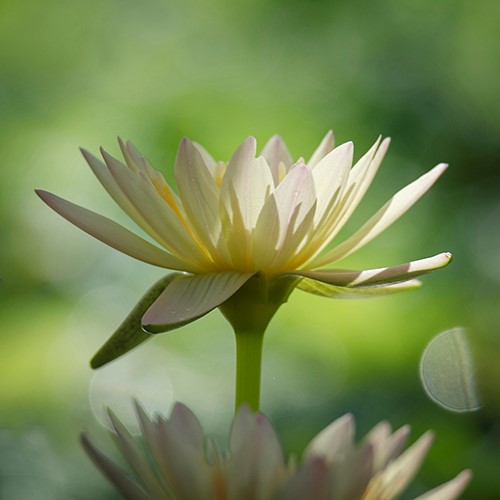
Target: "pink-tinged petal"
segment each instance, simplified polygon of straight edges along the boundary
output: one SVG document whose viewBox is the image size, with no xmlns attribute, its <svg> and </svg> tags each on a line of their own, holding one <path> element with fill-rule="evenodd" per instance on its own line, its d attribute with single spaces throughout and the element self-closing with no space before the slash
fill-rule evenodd
<svg viewBox="0 0 500 500">
<path fill-rule="evenodd" d="M 112 411 L 108 408 L 108 416 L 114 432 L 113 437 L 116 444 L 124 457 L 135 472 L 151 498 L 162 498 L 166 497 L 166 493 L 162 486 L 160 481 L 145 458 L 143 453 L 138 447 L 132 436 L 123 424 Z"/>
<path fill-rule="evenodd" d="M 278 135 L 273 135 L 269 140 L 264 147 L 261 154 L 266 160 L 271 170 L 275 185 L 278 185 L 279 181 L 279 168 L 280 162 L 284 164 L 287 170 L 291 167 L 294 162 L 291 155 L 288 150 L 286 145 L 282 138 Z"/>
<path fill-rule="evenodd" d="M 211 488 L 212 477 L 209 466 L 205 459 L 203 451 L 194 447 L 178 435 L 176 427 L 171 425 L 170 421 L 159 419 L 157 423 L 157 436 L 160 455 L 160 466 L 163 472 L 162 476 L 166 481 L 173 494 L 170 498 L 185 500 L 195 499 L 206 500 L 212 499 Z"/>
<path fill-rule="evenodd" d="M 327 133 L 316 150 L 314 152 L 307 164 L 310 168 L 314 168 L 328 153 L 333 150 L 334 146 L 334 136 L 332 130 L 327 132 Z"/>
<path fill-rule="evenodd" d="M 102 151 L 105 160 L 111 173 L 119 186 L 141 216 L 152 229 L 162 245 L 177 256 L 184 256 L 192 261 L 208 264 L 206 260 L 206 256 L 201 250 L 190 232 L 189 228 L 170 205 L 160 195 L 151 185 L 149 180 L 143 172 L 136 173 L 127 168 L 123 168 L 119 162 L 113 161 L 111 156 Z"/>
<path fill-rule="evenodd" d="M 275 432 L 271 424 L 263 414 L 251 412 L 245 404 L 239 409 L 232 426 L 230 437 L 230 457 L 226 465 L 227 488 L 228 498 L 241 499 L 247 498 L 258 499 L 271 499 L 282 483 L 286 476 L 285 464 L 282 450 Z"/>
<path fill-rule="evenodd" d="M 142 317 L 147 310 L 163 291 L 179 273 L 172 273 L 162 278 L 147 291 L 121 324 L 118 328 L 93 357 L 90 364 L 93 369 L 99 368 L 125 354 L 154 336 L 143 331 L 141 321 Z"/>
<path fill-rule="evenodd" d="M 380 296 L 390 295 L 401 292 L 414 290 L 421 287 L 422 283 L 417 280 L 412 280 L 386 285 L 378 285 L 363 287 L 358 287 L 352 288 L 333 285 L 313 280 L 314 279 L 305 278 L 298 283 L 297 288 L 303 291 L 313 294 L 325 297 L 339 299 L 357 299 L 372 298 Z"/>
<path fill-rule="evenodd" d="M 431 445 L 433 438 L 432 432 L 427 432 L 415 443 L 396 459 L 392 462 L 378 475 L 374 477 L 368 486 L 366 496 L 366 500 L 373 500 L 382 498 L 387 499 L 391 499 L 396 498 L 415 476 L 421 464 Z"/>
<path fill-rule="evenodd" d="M 392 434 L 389 422 L 384 421 L 374 427 L 365 438 L 363 442 L 363 446 L 369 446 L 373 451 L 373 468 L 372 473 L 376 474 L 387 466 L 387 464 L 399 456 L 405 445 L 408 439 L 410 431 L 410 426 L 404 426 Z"/>
<path fill-rule="evenodd" d="M 198 275 L 185 275 L 176 277 L 147 311 L 142 318 L 143 327 L 147 332 L 158 333 L 174 329 L 190 322 L 206 314 L 233 295 L 254 273 L 227 272 L 209 273 Z"/>
<path fill-rule="evenodd" d="M 199 269 L 191 264 L 165 252 L 139 237 L 127 229 L 109 219 L 61 198 L 51 193 L 41 190 L 35 190 L 39 197 L 56 212 L 73 224 L 97 239 L 118 250 L 130 256 L 153 265 L 170 269 L 195 272 Z"/>
<path fill-rule="evenodd" d="M 329 475 L 330 471 L 325 459 L 321 457 L 315 457 L 305 462 L 296 474 L 291 477 L 277 495 L 277 500 L 302 500 L 306 499 L 323 500 L 329 500 L 333 498 L 330 494 L 330 479 Z"/>
<path fill-rule="evenodd" d="M 199 421 L 192 411 L 187 407 L 180 403 L 176 403 L 171 413 L 169 425 L 173 433 L 175 433 L 179 439 L 183 441 L 188 445 L 199 451 L 202 455 L 204 451 L 204 435 L 203 430 Z"/>
<path fill-rule="evenodd" d="M 336 148 L 323 158 L 312 171 L 317 197 L 317 206 L 315 216 L 315 225 L 321 224 L 323 218 L 331 213 L 342 195 L 346 180 L 352 165 L 353 151 L 353 145 L 351 141 Z"/>
<path fill-rule="evenodd" d="M 305 460 L 317 457 L 324 457 L 329 463 L 337 457 L 345 456 L 352 451 L 353 446 L 354 428 L 354 420 L 352 414 L 346 414 L 333 422 L 315 437 L 308 446 L 305 451 Z"/>
<path fill-rule="evenodd" d="M 125 499 L 136 500 L 147 500 L 151 497 L 145 493 L 142 488 L 130 478 L 128 474 L 126 473 L 95 447 L 86 434 L 81 434 L 80 441 L 85 451 L 95 465 L 108 479 L 115 487 L 119 493 L 123 495 Z"/>
<path fill-rule="evenodd" d="M 218 239 L 221 227 L 218 208 L 219 200 L 219 190 L 198 149 L 187 139 L 183 139 L 180 144 L 174 167 L 174 172 L 182 203 L 191 223 L 195 230 L 198 237 L 210 251 L 212 255 L 215 254 L 215 243 Z"/>
<path fill-rule="evenodd" d="M 446 483 L 416 498 L 415 500 L 455 500 L 464 490 L 472 478 L 472 472 L 469 470 L 464 470 L 453 479 Z"/>
<path fill-rule="evenodd" d="M 361 271 L 338 270 L 298 271 L 292 274 L 295 274 L 333 285 L 353 287 L 373 285 L 391 284 L 403 281 L 407 281 L 411 279 L 444 267 L 450 263 L 452 259 L 451 253 L 446 252 L 431 257 L 418 260 L 395 266 Z"/>
<path fill-rule="evenodd" d="M 377 236 L 400 217 L 420 199 L 430 188 L 437 180 L 447 168 L 447 164 L 440 164 L 425 174 L 415 181 L 401 190 L 395 195 L 371 218 L 353 235 L 335 248 L 318 259 L 312 264 L 316 267 L 328 264 L 346 257 L 366 244 Z"/>
</svg>

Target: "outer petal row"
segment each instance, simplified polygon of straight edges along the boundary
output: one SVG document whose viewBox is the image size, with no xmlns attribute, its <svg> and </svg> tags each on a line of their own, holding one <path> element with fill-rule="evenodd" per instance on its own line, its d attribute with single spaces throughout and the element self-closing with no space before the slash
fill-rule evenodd
<svg viewBox="0 0 500 500">
<path fill-rule="evenodd" d="M 418 179 L 401 190 L 395 195 L 353 235 L 335 248 L 317 259 L 308 267 L 312 266 L 317 267 L 328 264 L 346 257 L 363 246 L 374 238 L 406 212 L 435 182 L 447 168 L 447 164 L 439 164 L 430 171 L 422 176 Z"/>
<path fill-rule="evenodd" d="M 122 252 L 139 260 L 161 267 L 177 270 L 196 272 L 199 268 L 188 262 L 177 258 L 158 248 L 110 219 L 72 203 L 51 193 L 41 190 L 35 191 L 44 202 L 63 217 L 84 231 L 110 246 Z"/>
<path fill-rule="evenodd" d="M 311 271 L 303 270 L 290 273 L 302 276 L 333 285 L 342 286 L 355 287 L 373 285 L 390 284 L 407 280 L 433 271 L 446 266 L 451 262 L 452 256 L 448 251 L 434 256 L 390 267 L 359 271 L 341 270 L 325 270 Z"/>
</svg>

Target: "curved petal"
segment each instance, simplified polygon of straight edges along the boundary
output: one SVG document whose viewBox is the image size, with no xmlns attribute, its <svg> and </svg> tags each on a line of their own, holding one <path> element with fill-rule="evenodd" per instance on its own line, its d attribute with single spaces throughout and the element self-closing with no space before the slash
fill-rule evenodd
<svg viewBox="0 0 500 500">
<path fill-rule="evenodd" d="M 174 173 L 182 202 L 187 215 L 199 238 L 214 256 L 215 245 L 220 233 L 220 220 L 218 208 L 219 198 L 219 190 L 198 149 L 187 139 L 183 139 L 180 144 L 174 166 Z"/>
<path fill-rule="evenodd" d="M 400 217 L 420 199 L 430 188 L 437 180 L 447 168 L 447 164 L 439 164 L 430 171 L 422 176 L 418 179 L 401 190 L 395 195 L 353 235 L 342 243 L 313 262 L 312 264 L 316 267 L 328 264 L 346 257 L 366 244 L 383 231 Z"/>
<path fill-rule="evenodd" d="M 297 286 L 297 288 L 309 293 L 330 298 L 346 299 L 369 298 L 380 296 L 389 295 L 400 292 L 412 290 L 420 288 L 422 284 L 419 280 L 412 280 L 386 285 L 379 285 L 363 287 L 356 287 L 352 288 L 333 285 L 313 280 L 305 277 Z"/>
<path fill-rule="evenodd" d="M 116 415 L 108 407 L 108 416 L 112 426 L 114 433 L 113 437 L 116 444 L 124 457 L 135 472 L 147 491 L 149 496 L 156 499 L 167 498 L 167 494 L 161 483 L 130 433 Z"/>
<path fill-rule="evenodd" d="M 133 500 L 147 500 L 150 498 L 138 484 L 129 477 L 129 475 L 115 464 L 105 455 L 96 448 L 85 433 L 82 433 L 80 437 L 81 444 L 85 451 L 92 461 L 116 488 L 118 492 L 128 499 Z"/>
<path fill-rule="evenodd" d="M 389 284 L 407 280 L 433 271 L 446 266 L 452 261 L 452 255 L 448 251 L 431 257 L 418 260 L 395 266 L 383 268 L 359 271 L 339 270 L 324 270 L 312 271 L 302 270 L 292 273 L 326 283 L 334 285 L 353 287 L 372 285 Z"/>
<path fill-rule="evenodd" d="M 365 494 L 367 500 L 382 498 L 392 499 L 397 498 L 400 493 L 415 476 L 421 464 L 431 445 L 433 438 L 432 432 L 426 432 L 423 436 L 402 454 L 387 466 L 380 474 L 375 476 L 369 484 Z"/>
<path fill-rule="evenodd" d="M 310 168 L 314 168 L 325 156 L 333 150 L 334 146 L 334 138 L 333 131 L 329 130 L 321 142 L 317 149 L 316 149 L 307 163 Z"/>
<path fill-rule="evenodd" d="M 339 191 L 340 199 L 328 209 L 313 235 L 313 239 L 310 245 L 306 246 L 300 256 L 302 262 L 319 255 L 321 251 L 325 248 L 341 229 L 355 210 L 371 183 L 381 163 L 391 140 L 386 139 L 380 144 L 380 136 L 367 153 L 353 166 L 348 175 L 347 181 L 345 182 L 341 192 Z"/>
<path fill-rule="evenodd" d="M 284 164 L 286 171 L 290 168 L 294 162 L 292 157 L 283 139 L 278 134 L 271 137 L 262 150 L 261 154 L 266 160 L 271 170 L 275 185 L 278 185 L 280 180 L 279 169 L 280 162 Z"/>
<path fill-rule="evenodd" d="M 141 323 L 141 319 L 146 311 L 172 281 L 180 273 L 172 273 L 162 278 L 148 290 L 113 334 L 93 357 L 90 364 L 93 369 L 99 368 L 123 355 L 154 336 L 143 331 Z"/>
<path fill-rule="evenodd" d="M 198 271 L 198 267 L 165 252 L 110 219 L 63 199 L 51 193 L 41 190 L 35 190 L 39 197 L 49 206 L 63 217 L 87 233 L 114 248 L 134 258 L 153 265 L 170 269 L 192 272 Z"/>
<path fill-rule="evenodd" d="M 160 243 L 177 256 L 185 256 L 191 260 L 198 262 L 206 263 L 206 257 L 193 237 L 190 229 L 174 210 L 159 194 L 150 184 L 146 175 L 142 172 L 133 172 L 130 168 L 125 168 L 104 151 L 102 151 L 107 165 L 115 180 L 122 190 L 141 216 L 160 238 Z"/>
<path fill-rule="evenodd" d="M 324 457 L 329 462 L 334 461 L 338 456 L 343 457 L 347 456 L 353 449 L 353 441 L 355 429 L 354 424 L 354 419 L 351 414 L 347 414 L 337 419 L 324 429 L 313 439 L 304 452 L 305 460 L 315 457 Z"/>
<path fill-rule="evenodd" d="M 472 474 L 470 470 L 464 470 L 453 479 L 416 498 L 415 500 L 455 500 L 462 492 L 472 478 Z"/>
<path fill-rule="evenodd" d="M 226 272 L 210 273 L 198 275 L 187 275 L 177 276 L 146 312 L 142 319 L 143 329 L 154 334 L 171 330 L 193 321 L 206 314 L 233 295 L 254 273 Z"/>
<path fill-rule="evenodd" d="M 348 142 L 337 147 L 322 159 L 312 171 L 317 197 L 317 207 L 314 219 L 316 226 L 321 223 L 324 216 L 330 214 L 334 207 L 338 202 L 350 170 L 352 165 L 353 153 L 353 142 Z"/>
</svg>

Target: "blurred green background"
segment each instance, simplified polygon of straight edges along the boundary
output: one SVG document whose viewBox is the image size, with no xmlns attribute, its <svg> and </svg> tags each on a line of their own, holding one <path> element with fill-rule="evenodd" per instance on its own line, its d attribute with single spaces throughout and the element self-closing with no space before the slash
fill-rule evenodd
<svg viewBox="0 0 500 500">
<path fill-rule="evenodd" d="M 499 2 L 492 0 L 461 1 L 443 0 L 306 1 L 290 0 L 198 1 L 64 0 L 1 0 L 0 11 L 0 469 L 1 499 L 109 499 L 118 498 L 80 451 L 77 433 L 87 428 L 109 453 L 117 455 L 96 417 L 107 403 L 126 419 L 132 393 L 150 408 L 167 412 L 175 399 L 188 404 L 198 413 L 207 431 L 223 440 L 232 417 L 234 341 L 229 327 L 218 311 L 189 326 L 160 337 L 116 363 L 93 374 L 87 361 L 161 272 L 101 245 L 51 212 L 33 193 L 34 188 L 46 189 L 130 225 L 95 180 L 77 150 L 80 145 L 96 152 L 100 145 L 117 154 L 116 135 L 128 138 L 158 167 L 169 173 L 179 140 L 185 135 L 201 143 L 219 159 L 226 159 L 246 136 L 255 135 L 262 146 L 271 134 L 281 133 L 294 156 L 309 156 L 327 130 L 333 127 L 338 143 L 353 139 L 358 159 L 380 134 L 393 137 L 392 147 L 367 197 L 343 235 L 348 234 L 397 190 L 439 162 L 450 162 L 450 169 L 424 199 L 390 229 L 341 266 L 357 268 L 391 265 L 449 250 L 456 257 L 450 267 L 426 278 L 423 290 L 370 301 L 332 301 L 296 291 L 270 325 L 265 344 L 262 409 L 273 419 L 287 452 L 300 453 L 309 439 L 338 415 L 353 411 L 360 436 L 382 419 L 413 426 L 412 440 L 431 427 L 438 437 L 407 498 L 448 479 L 464 468 L 473 468 L 475 477 L 463 498 L 500 499 L 500 348 L 499 333 L 500 265 L 500 129 L 499 90 L 500 69 Z M 477 412 L 450 413 L 428 399 L 418 377 L 419 358 L 434 335 L 458 325 L 467 328 L 483 407 Z"/>
</svg>

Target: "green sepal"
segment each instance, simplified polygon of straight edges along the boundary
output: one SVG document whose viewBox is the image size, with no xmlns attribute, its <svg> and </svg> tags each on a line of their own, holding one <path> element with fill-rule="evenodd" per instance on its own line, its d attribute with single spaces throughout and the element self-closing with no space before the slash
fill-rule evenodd
<svg viewBox="0 0 500 500">
<path fill-rule="evenodd" d="M 142 327 L 141 322 L 142 317 L 147 310 L 165 289 L 180 273 L 171 273 L 161 279 L 148 290 L 113 334 L 105 343 L 93 357 L 90 362 L 90 366 L 94 369 L 99 368 L 123 355 L 154 336 L 149 333 L 145 332 Z"/>
</svg>

